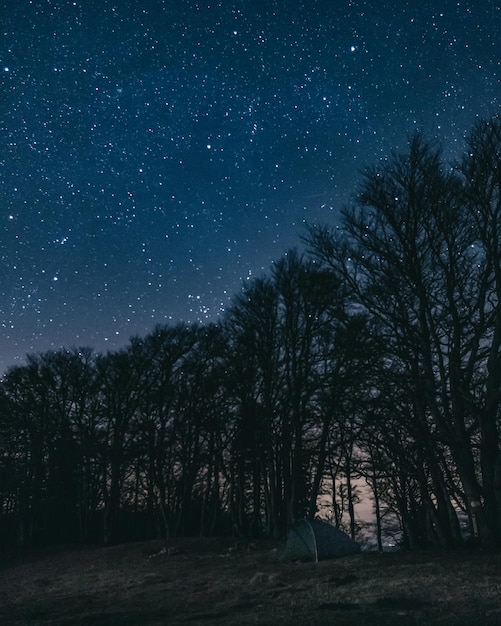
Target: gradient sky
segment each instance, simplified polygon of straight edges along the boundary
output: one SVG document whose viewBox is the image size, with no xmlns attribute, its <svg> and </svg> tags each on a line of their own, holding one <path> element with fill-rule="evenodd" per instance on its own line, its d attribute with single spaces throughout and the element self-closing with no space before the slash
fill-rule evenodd
<svg viewBox="0 0 501 626">
<path fill-rule="evenodd" d="M 0 261 L 0 369 L 23 362 L 27 353 L 80 345 L 104 351 L 125 345 L 132 334 L 146 335 L 156 324 L 216 320 L 245 281 L 269 271 L 270 264 L 298 242 L 305 221 L 335 224 L 341 208 L 355 191 L 363 168 L 405 146 L 407 138 L 417 127 L 441 142 L 448 160 L 461 154 L 464 135 L 478 119 L 498 113 L 500 108 L 501 9 L 498 0 L 393 1 L 335 0 L 229 0 L 197 2 L 193 0 L 0 0 Z"/>
</svg>

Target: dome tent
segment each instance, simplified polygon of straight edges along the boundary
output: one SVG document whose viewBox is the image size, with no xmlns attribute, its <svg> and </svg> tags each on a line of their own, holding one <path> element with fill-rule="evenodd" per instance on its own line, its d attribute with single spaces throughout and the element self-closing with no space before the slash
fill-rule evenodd
<svg viewBox="0 0 501 626">
<path fill-rule="evenodd" d="M 286 561 L 317 561 L 356 554 L 360 552 L 360 545 L 339 529 L 331 524 L 320 520 L 307 520 L 303 519 L 295 522 L 289 530 L 285 550 L 282 558 Z"/>
</svg>

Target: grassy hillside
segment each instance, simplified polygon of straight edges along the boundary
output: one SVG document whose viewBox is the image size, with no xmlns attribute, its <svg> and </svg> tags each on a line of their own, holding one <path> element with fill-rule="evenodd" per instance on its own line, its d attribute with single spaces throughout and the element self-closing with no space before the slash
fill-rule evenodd
<svg viewBox="0 0 501 626">
<path fill-rule="evenodd" d="M 484 625 L 501 623 L 501 555 L 472 552 L 366 554 L 315 564 L 282 563 L 279 558 L 282 544 L 267 542 L 236 546 L 229 540 L 192 539 L 171 542 L 166 549 L 159 541 L 106 548 L 52 549 L 17 556 L 2 565 L 0 584 L 0 623 L 12 625 L 86 625 L 237 624 L 333 624 L 337 626 L 373 624 L 395 625 L 410 624 Z"/>
</svg>

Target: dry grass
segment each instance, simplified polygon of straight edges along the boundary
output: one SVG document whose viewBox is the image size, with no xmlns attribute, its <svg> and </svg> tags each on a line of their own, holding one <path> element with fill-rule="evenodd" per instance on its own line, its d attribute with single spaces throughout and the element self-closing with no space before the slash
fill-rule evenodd
<svg viewBox="0 0 501 626">
<path fill-rule="evenodd" d="M 347 625 L 382 624 L 386 626 L 409 624 L 477 625 L 501 624 L 501 555 L 469 552 L 398 554 L 367 554 L 314 564 L 285 564 L 278 559 L 282 545 L 263 542 L 235 549 L 229 540 L 178 540 L 166 551 L 158 541 L 105 548 L 49 550 L 18 557 L 3 565 L 0 575 L 0 623 L 12 625 L 85 625 L 239 624 L 326 624 Z"/>
</svg>

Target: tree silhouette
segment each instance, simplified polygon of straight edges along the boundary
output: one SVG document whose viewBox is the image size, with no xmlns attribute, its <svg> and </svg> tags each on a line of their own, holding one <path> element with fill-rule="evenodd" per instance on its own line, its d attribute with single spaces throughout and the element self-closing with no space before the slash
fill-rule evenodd
<svg viewBox="0 0 501 626">
<path fill-rule="evenodd" d="M 319 226 L 307 228 L 308 255 L 291 249 L 273 265 L 269 275 L 246 283 L 219 324 L 158 326 L 144 338 L 134 337 L 123 349 L 100 356 L 83 347 L 28 356 L 25 365 L 9 369 L 0 382 L 0 524 L 2 544 L 101 540 L 107 544 L 134 538 L 188 534 L 283 535 L 294 520 L 323 513 L 339 524 L 347 523 L 353 537 L 358 531 L 355 510 L 360 479 L 364 477 L 374 496 L 378 547 L 382 549 L 384 524 L 393 515 L 406 546 L 458 546 L 462 541 L 461 517 L 467 517 L 471 535 L 484 544 L 501 544 L 501 465 L 500 440 L 501 366 L 501 121 L 495 118 L 477 124 L 470 133 L 464 157 L 452 166 L 444 165 L 440 150 L 418 133 L 410 138 L 407 150 L 365 170 L 359 192 L 335 229 Z"/>
<path fill-rule="evenodd" d="M 424 454 L 420 462 L 426 469 L 420 480 L 421 497 L 430 511 L 434 509 L 445 542 L 459 542 L 457 523 L 443 477 L 442 459 L 449 453 L 463 490 L 463 505 L 479 528 L 483 541 L 499 540 L 495 478 L 499 452 L 497 424 L 499 409 L 499 253 L 499 122 L 495 120 L 475 128 L 469 140 L 470 149 L 460 165 L 452 170 L 442 165 L 439 151 L 418 135 L 411 138 L 408 153 L 394 156 L 383 166 L 366 171 L 357 203 L 344 212 L 342 238 L 325 229 L 312 230 L 310 241 L 317 257 L 350 287 L 353 306 L 361 306 L 376 320 L 387 351 L 387 365 L 398 377 L 395 382 L 409 397 L 408 405 L 401 418 L 409 436 L 418 440 Z M 427 474 L 434 486 L 430 491 Z"/>
</svg>

